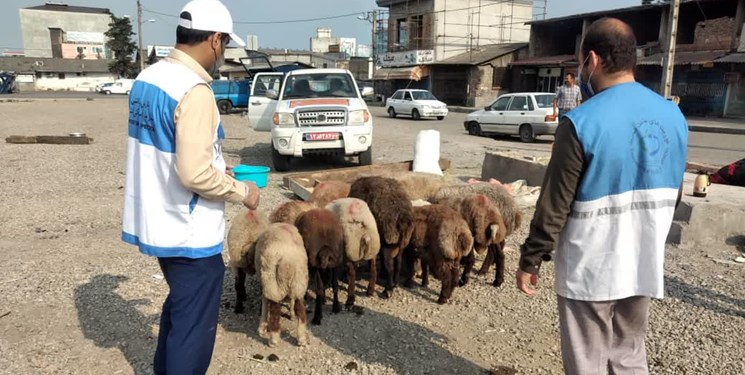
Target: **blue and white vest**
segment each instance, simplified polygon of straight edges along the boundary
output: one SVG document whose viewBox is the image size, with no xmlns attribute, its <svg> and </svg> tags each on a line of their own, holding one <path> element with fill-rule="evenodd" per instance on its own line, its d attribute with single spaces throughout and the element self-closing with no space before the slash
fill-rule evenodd
<svg viewBox="0 0 745 375">
<path fill-rule="evenodd" d="M 128 145 L 122 240 L 137 246 L 143 254 L 159 257 L 177 257 L 202 258 L 222 253 L 224 237 L 224 201 L 209 201 L 186 189 L 180 181 L 175 168 L 176 145 L 174 115 L 178 104 L 188 91 L 197 85 L 206 83 L 198 74 L 179 62 L 166 59 L 143 71 L 137 78 L 131 90 L 129 104 Z M 221 141 L 224 137 L 219 115 L 215 120 L 216 128 L 213 152 L 213 167 L 224 171 L 226 166 L 221 150 Z"/>
<path fill-rule="evenodd" d="M 665 243 L 672 221 L 678 192 L 681 185 L 686 164 L 688 136 L 687 122 L 677 106 L 638 83 L 626 83 L 607 88 L 566 115 L 573 123 L 583 151 L 586 169 L 579 185 L 568 221 L 561 233 L 556 258 L 556 274 L 555 285 L 557 293 L 566 298 L 588 301 L 610 301 L 635 296 L 664 297 L 663 272 Z"/>
</svg>

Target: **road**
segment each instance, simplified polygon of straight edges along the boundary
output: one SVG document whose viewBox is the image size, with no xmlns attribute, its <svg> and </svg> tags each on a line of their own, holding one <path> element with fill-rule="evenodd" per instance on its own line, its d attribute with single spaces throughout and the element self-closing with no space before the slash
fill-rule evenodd
<svg viewBox="0 0 745 375">
<path fill-rule="evenodd" d="M 106 95 L 95 92 L 66 92 L 44 91 L 40 91 L 38 92 L 24 92 L 4 95 L 0 95 L 0 99 L 86 99 L 90 98 L 97 99 L 121 99 L 126 98 L 126 95 Z"/>
<path fill-rule="evenodd" d="M 441 133 L 441 139 L 445 141 L 454 137 L 462 140 L 464 136 L 472 139 L 465 142 L 471 142 L 475 145 L 481 145 L 488 149 L 500 151 L 518 151 L 543 155 L 549 155 L 553 136 L 545 136 L 539 137 L 536 143 L 528 144 L 520 142 L 518 138 L 505 137 L 497 139 L 484 138 L 468 136 L 462 125 L 466 115 L 461 113 L 450 113 L 444 121 L 426 120 L 416 122 L 408 118 L 389 119 L 383 108 L 373 107 L 371 111 L 375 117 L 376 125 L 390 126 L 394 123 L 408 125 L 423 129 L 438 129 Z M 688 150 L 689 155 L 688 160 L 697 162 L 715 165 L 724 165 L 745 158 L 745 135 L 722 134 L 698 132 L 690 132 Z M 444 143 L 443 148 L 448 146 Z"/>
</svg>

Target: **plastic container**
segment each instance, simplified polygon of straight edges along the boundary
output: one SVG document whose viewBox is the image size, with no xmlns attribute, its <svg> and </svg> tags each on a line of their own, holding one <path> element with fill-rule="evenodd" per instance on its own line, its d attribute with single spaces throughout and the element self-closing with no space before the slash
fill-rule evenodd
<svg viewBox="0 0 745 375">
<path fill-rule="evenodd" d="M 251 181 L 255 183 L 257 187 L 262 188 L 267 186 L 268 174 L 271 168 L 264 166 L 252 166 L 240 164 L 234 167 L 232 171 L 235 175 L 236 180 L 243 181 Z"/>
</svg>

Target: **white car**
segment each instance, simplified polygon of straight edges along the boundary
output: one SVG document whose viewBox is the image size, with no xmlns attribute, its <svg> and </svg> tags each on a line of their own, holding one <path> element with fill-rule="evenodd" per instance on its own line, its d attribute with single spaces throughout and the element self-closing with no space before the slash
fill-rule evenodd
<svg viewBox="0 0 745 375">
<path fill-rule="evenodd" d="M 480 136 L 485 135 L 518 135 L 523 142 L 533 142 L 538 135 L 554 135 L 558 125 L 558 121 L 553 109 L 553 102 L 556 95 L 552 93 L 513 93 L 501 96 L 494 102 L 481 110 L 467 114 L 464 126 L 470 135 Z"/>
<path fill-rule="evenodd" d="M 99 92 L 106 95 L 117 94 L 122 94 L 129 95 L 131 89 L 133 85 L 134 81 L 133 79 L 121 79 L 111 83 L 105 84 L 101 87 Z"/>
<path fill-rule="evenodd" d="M 410 116 L 417 121 L 423 117 L 435 117 L 439 120 L 443 120 L 448 115 L 448 109 L 446 104 L 438 100 L 427 90 L 406 89 L 396 91 L 393 95 L 386 100 L 386 107 L 389 115 L 392 119 L 399 115 L 405 115 Z"/>
<path fill-rule="evenodd" d="M 302 69 L 285 73 L 259 73 L 254 76 L 249 102 L 248 117 L 251 125 L 255 131 L 271 131 L 271 153 L 275 171 L 289 171 L 291 158 L 315 155 L 330 155 L 357 156 L 361 165 L 372 165 L 372 134 L 373 126 L 372 117 L 363 98 L 372 95 L 372 88 L 366 88 L 360 91 L 353 76 L 347 69 Z"/>
</svg>

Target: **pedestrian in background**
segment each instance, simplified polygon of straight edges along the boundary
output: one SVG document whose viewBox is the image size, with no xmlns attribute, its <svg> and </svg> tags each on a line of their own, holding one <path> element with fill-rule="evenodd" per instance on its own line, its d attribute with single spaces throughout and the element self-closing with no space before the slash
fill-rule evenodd
<svg viewBox="0 0 745 375">
<path fill-rule="evenodd" d="M 160 321 L 160 329 L 154 361 L 154 373 L 159 374 L 205 374 L 209 366 L 214 346 L 225 266 L 221 255 L 224 237 L 224 201 L 243 204 L 250 209 L 255 209 L 259 201 L 258 188 L 252 183 L 247 185 L 232 178 L 222 154 L 221 144 L 224 133 L 210 83 L 224 57 L 226 47 L 231 39 L 242 47 L 246 44 L 233 33 L 233 20 L 227 8 L 218 0 L 197 0 L 187 3 L 180 14 L 176 32 L 177 44 L 169 57 L 140 72 L 132 88 L 129 101 L 128 150 L 123 218 L 123 241 L 138 246 L 143 254 L 156 257 L 169 287 L 169 293 L 164 303 Z"/>
<path fill-rule="evenodd" d="M 553 103 L 554 114 L 557 114 L 557 107 L 559 119 L 568 112 L 577 107 L 581 102 L 581 94 L 580 89 L 575 82 L 575 75 L 571 73 L 567 73 L 565 77 L 564 84 L 558 87 L 556 91 L 556 96 Z"/>
<path fill-rule="evenodd" d="M 678 107 L 635 81 L 633 72 L 636 64 L 636 40 L 632 28 L 618 19 L 604 18 L 595 22 L 588 28 L 580 49 L 580 84 L 584 98 L 583 104 L 562 117 L 556 134 L 555 149 L 547 170 L 528 237 L 522 246 L 516 286 L 528 295 L 534 295 L 542 262 L 549 261 L 558 238 L 555 268 L 555 290 L 557 294 L 563 364 L 566 374 L 648 374 L 645 344 L 651 298 L 663 298 L 665 242 L 680 195 L 680 189 L 686 164 L 688 134 L 686 121 Z"/>
</svg>

